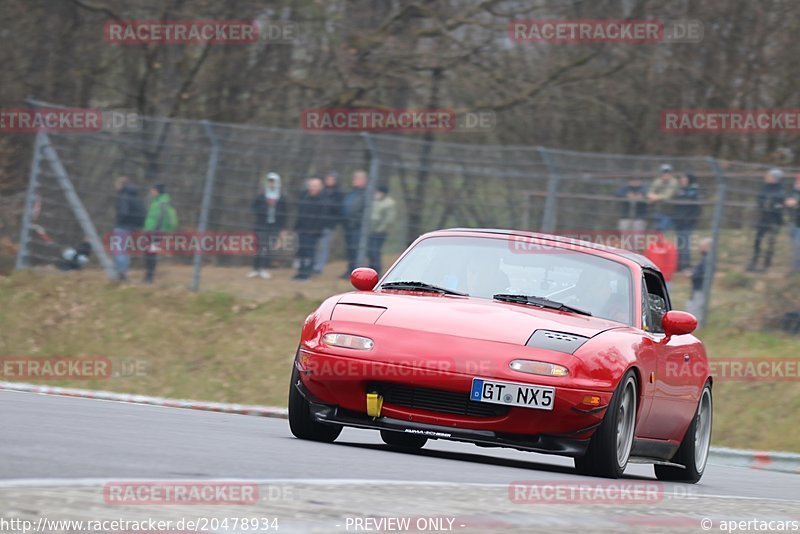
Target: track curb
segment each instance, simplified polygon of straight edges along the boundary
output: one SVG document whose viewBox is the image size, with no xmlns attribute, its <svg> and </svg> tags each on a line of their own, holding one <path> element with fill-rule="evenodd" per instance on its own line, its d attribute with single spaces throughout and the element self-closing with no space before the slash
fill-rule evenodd
<svg viewBox="0 0 800 534">
<path fill-rule="evenodd" d="M 134 403 L 145 405 L 159 406 L 255 416 L 285 419 L 289 416 L 286 408 L 255 405 L 249 405 L 166 398 L 106 391 L 71 388 L 12 382 L 0 382 L 0 390 L 37 393 L 41 394 Z M 709 462 L 713 464 L 800 474 L 800 454 L 786 452 L 745 450 L 721 447 L 712 447 L 709 453 Z"/>
<path fill-rule="evenodd" d="M 285 419 L 288 415 L 288 410 L 284 408 L 263 406 L 212 402 L 182 399 L 172 399 L 159 397 L 94 390 L 89 390 L 22 383 L 0 382 L 0 390 L 38 393 L 42 394 L 134 403 L 138 404 L 208 411 Z"/>
</svg>

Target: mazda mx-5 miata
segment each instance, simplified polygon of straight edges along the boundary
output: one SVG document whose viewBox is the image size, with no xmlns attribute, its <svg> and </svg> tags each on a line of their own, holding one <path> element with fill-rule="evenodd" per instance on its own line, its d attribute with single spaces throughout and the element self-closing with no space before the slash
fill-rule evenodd
<svg viewBox="0 0 800 534">
<path fill-rule="evenodd" d="M 344 426 L 379 430 L 384 443 L 400 449 L 419 449 L 430 439 L 443 439 L 573 457 L 579 473 L 616 478 L 622 475 L 628 463 L 653 463 L 658 480 L 697 482 L 704 472 L 710 442 L 712 418 L 712 381 L 703 344 L 691 334 L 698 324 L 693 315 L 672 309 L 663 276 L 654 264 L 636 253 L 551 235 L 503 230 L 450 229 L 419 236 L 380 280 L 373 269 L 357 268 L 350 277 L 356 291 L 328 298 L 306 319 L 294 364 L 289 395 L 289 420 L 292 433 L 299 438 L 332 443 Z"/>
</svg>

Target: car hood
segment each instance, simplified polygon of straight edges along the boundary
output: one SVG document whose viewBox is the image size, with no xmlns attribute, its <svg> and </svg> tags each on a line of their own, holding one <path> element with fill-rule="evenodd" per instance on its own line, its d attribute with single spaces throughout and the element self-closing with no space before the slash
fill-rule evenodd
<svg viewBox="0 0 800 534">
<path fill-rule="evenodd" d="M 575 334 L 589 338 L 609 329 L 623 327 L 622 323 L 570 313 L 484 299 L 409 292 L 355 292 L 344 295 L 338 302 L 332 319 L 343 319 L 414 330 L 492 341 L 524 345 L 535 330 L 542 329 Z"/>
</svg>

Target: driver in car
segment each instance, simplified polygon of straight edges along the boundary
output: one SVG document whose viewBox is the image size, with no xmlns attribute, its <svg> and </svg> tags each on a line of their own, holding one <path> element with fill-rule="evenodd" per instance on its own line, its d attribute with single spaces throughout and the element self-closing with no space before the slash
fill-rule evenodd
<svg viewBox="0 0 800 534">
<path fill-rule="evenodd" d="M 628 324 L 629 320 L 625 297 L 618 292 L 614 291 L 612 287 L 613 278 L 610 273 L 604 270 L 586 270 L 582 271 L 575 289 L 578 300 L 578 307 L 592 313 L 592 315 Z"/>
</svg>

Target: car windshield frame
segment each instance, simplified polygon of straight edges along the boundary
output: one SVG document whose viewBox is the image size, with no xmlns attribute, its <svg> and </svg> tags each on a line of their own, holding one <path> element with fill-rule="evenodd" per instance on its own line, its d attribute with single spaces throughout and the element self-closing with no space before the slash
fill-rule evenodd
<svg viewBox="0 0 800 534">
<path fill-rule="evenodd" d="M 616 322 L 636 327 L 636 304 L 632 298 L 636 290 L 634 280 L 635 274 L 624 258 L 616 259 L 600 253 L 594 254 L 591 248 L 584 248 L 580 244 L 553 242 L 541 239 L 543 251 L 538 254 L 551 254 L 555 252 L 569 254 L 569 262 L 576 263 L 585 258 L 587 266 L 591 264 L 595 268 L 600 265 L 609 265 L 608 272 L 615 271 L 623 276 L 627 287 L 620 293 L 624 297 L 626 310 L 617 318 L 608 317 L 591 309 L 587 309 L 593 317 Z M 432 247 L 432 240 L 459 240 L 463 242 L 467 240 L 475 241 L 476 246 L 485 246 L 490 249 L 496 241 L 511 243 L 511 238 L 507 236 L 456 234 L 437 234 L 423 237 L 410 246 L 381 278 L 375 290 L 379 290 L 383 284 L 403 280 L 413 280 L 468 293 L 468 298 L 475 298 L 483 300 L 493 300 L 493 294 L 477 294 L 444 284 L 439 281 L 427 280 L 422 277 L 410 277 L 405 270 L 407 260 L 416 261 L 415 255 L 419 252 L 419 247 Z M 548 298 L 559 302 L 558 295 L 548 294 L 531 294 L 531 297 Z M 587 307 L 568 300 L 565 305 L 583 309 Z M 478 245 L 479 241 L 492 241 L 492 245 Z M 538 255 L 537 252 L 525 251 L 525 255 Z M 515 254 L 510 243 L 507 249 L 510 253 Z M 581 317 L 588 318 L 586 315 L 574 314 Z M 509 291 L 498 291 L 498 293 L 506 293 Z M 503 250 L 500 245 L 497 250 Z M 626 316 L 622 320 L 621 315 Z"/>
</svg>

